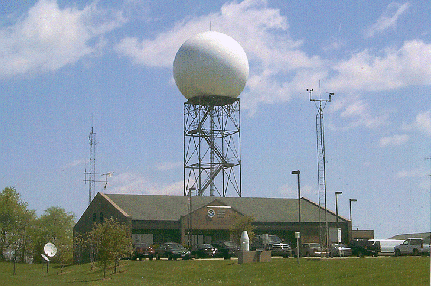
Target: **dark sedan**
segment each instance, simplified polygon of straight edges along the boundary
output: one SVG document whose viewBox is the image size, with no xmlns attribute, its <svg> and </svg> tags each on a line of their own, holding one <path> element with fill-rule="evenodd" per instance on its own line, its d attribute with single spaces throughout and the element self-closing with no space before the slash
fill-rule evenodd
<svg viewBox="0 0 431 286">
<path fill-rule="evenodd" d="M 371 241 L 367 239 L 353 239 L 349 244 L 349 248 L 351 248 L 352 252 L 352 254 L 357 256 L 360 257 L 369 255 L 370 256 L 378 256 L 378 254 L 380 250 L 380 245 L 378 241 Z"/>
<path fill-rule="evenodd" d="M 192 251 L 192 255 L 196 258 L 210 258 L 215 257 L 217 250 L 213 245 L 209 244 L 200 244 L 199 246 L 198 244 L 194 251 Z"/>
<path fill-rule="evenodd" d="M 143 258 L 149 258 L 149 260 L 152 260 L 155 255 L 155 251 L 152 247 L 148 246 L 136 246 L 133 252 L 132 259 L 134 260 L 138 259 L 140 260 Z"/>
<path fill-rule="evenodd" d="M 183 260 L 187 260 L 191 258 L 191 254 L 189 250 L 184 247 L 180 244 L 173 242 L 166 242 L 168 243 L 163 243 L 160 247 L 155 250 L 155 254 L 157 261 L 161 258 L 168 258 L 168 260 L 175 260 L 179 258 L 182 258 Z"/>
<path fill-rule="evenodd" d="M 240 248 L 235 242 L 231 241 L 222 241 L 218 242 L 212 243 L 213 246 L 217 248 L 216 257 L 222 257 L 225 259 L 229 259 L 233 257 L 237 256 L 237 252 L 241 249 Z"/>
</svg>

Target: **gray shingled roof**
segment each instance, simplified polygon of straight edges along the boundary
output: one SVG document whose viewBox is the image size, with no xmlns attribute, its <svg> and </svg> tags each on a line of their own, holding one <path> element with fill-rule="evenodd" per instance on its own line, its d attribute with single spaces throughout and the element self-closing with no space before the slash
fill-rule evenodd
<svg viewBox="0 0 431 286">
<path fill-rule="evenodd" d="M 231 206 L 235 210 L 245 215 L 254 217 L 256 222 L 298 222 L 298 199 L 265 198 L 239 197 L 222 197 L 192 196 L 192 208 L 195 210 L 211 203 L 216 200 L 223 205 Z M 109 198 L 130 216 L 134 220 L 155 220 L 178 221 L 180 217 L 188 214 L 189 210 L 189 198 L 185 196 L 142 195 L 118 194 L 104 194 Z M 303 198 L 301 202 L 301 221 L 306 222 L 316 222 L 319 220 L 318 207 L 315 203 Z M 328 221 L 335 222 L 335 216 L 332 212 L 328 212 Z M 322 217 L 325 212 L 321 212 Z M 345 219 L 340 217 L 340 221 Z"/>
</svg>

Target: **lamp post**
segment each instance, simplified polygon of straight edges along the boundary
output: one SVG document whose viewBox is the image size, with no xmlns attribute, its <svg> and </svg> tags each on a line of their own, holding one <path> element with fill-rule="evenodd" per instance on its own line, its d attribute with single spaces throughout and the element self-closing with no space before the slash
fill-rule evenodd
<svg viewBox="0 0 431 286">
<path fill-rule="evenodd" d="M 352 221 L 352 202 L 357 202 L 357 199 L 349 199 L 349 206 L 350 218 L 351 223 Z M 352 223 L 352 227 L 353 229 L 353 225 Z"/>
<path fill-rule="evenodd" d="M 300 192 L 300 170 L 295 170 L 290 173 L 297 176 L 297 180 L 298 188 L 297 186 L 298 192 L 298 214 L 299 232 L 297 240 L 297 256 L 299 260 L 299 258 L 300 253 L 299 249 L 300 241 L 300 233 L 302 232 L 301 223 L 301 208 L 300 197 L 301 199 Z M 298 263 L 299 261 L 298 259 Z"/>
<path fill-rule="evenodd" d="M 342 238 L 341 229 L 340 230 L 338 221 L 339 222 L 338 205 L 338 195 L 340 195 L 343 193 L 338 191 L 336 192 L 335 193 L 336 212 L 336 226 L 338 234 L 337 236 L 338 238 L 338 243 L 341 243 Z"/>
<path fill-rule="evenodd" d="M 301 213 L 300 209 L 301 211 L 300 196 L 300 172 L 299 170 L 295 170 L 290 173 L 292 174 L 297 175 L 298 193 L 298 219 L 299 225 L 301 222 Z"/>
<path fill-rule="evenodd" d="M 192 187 L 188 189 L 189 203 L 189 208 L 188 225 L 188 242 L 190 249 L 192 246 L 192 209 L 192 191 L 194 191 L 197 189 L 194 187 Z"/>
<path fill-rule="evenodd" d="M 343 193 L 341 192 L 337 191 L 339 192 L 335 192 L 335 196 L 336 210 L 336 226 L 338 229 L 338 222 L 339 218 L 338 211 L 338 195 L 340 195 Z"/>
</svg>

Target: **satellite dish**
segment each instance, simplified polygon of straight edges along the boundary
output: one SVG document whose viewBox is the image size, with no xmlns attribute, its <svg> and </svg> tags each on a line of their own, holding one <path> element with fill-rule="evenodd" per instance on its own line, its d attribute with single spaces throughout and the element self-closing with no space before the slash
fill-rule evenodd
<svg viewBox="0 0 431 286">
<path fill-rule="evenodd" d="M 45 254 L 49 257 L 54 257 L 56 255 L 57 251 L 57 250 L 56 246 L 52 243 L 48 242 L 49 243 L 45 244 L 44 249 Z M 43 257 L 43 254 L 42 255 Z"/>
<path fill-rule="evenodd" d="M 49 262 L 49 259 L 46 255 L 42 254 L 41 255 L 44 259 L 45 260 Z"/>
</svg>

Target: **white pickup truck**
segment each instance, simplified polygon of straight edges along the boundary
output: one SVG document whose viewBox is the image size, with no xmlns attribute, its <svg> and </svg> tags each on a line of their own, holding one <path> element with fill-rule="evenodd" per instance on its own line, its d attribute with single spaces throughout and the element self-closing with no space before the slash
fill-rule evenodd
<svg viewBox="0 0 431 286">
<path fill-rule="evenodd" d="M 394 250 L 395 256 L 406 255 L 430 255 L 430 245 L 428 244 L 424 244 L 424 242 L 422 238 L 408 238 L 401 244 L 394 247 Z"/>
</svg>

